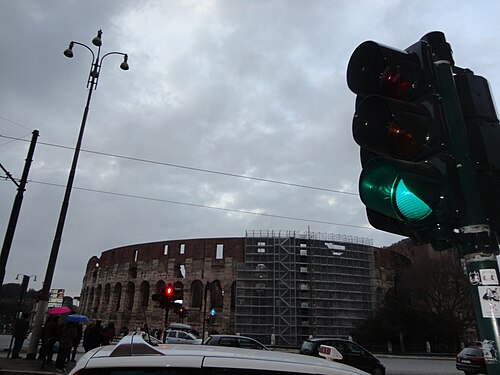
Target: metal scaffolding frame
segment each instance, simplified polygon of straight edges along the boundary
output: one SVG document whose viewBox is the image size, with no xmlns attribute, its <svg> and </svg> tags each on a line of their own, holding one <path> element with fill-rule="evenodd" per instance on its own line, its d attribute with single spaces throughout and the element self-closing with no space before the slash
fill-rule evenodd
<svg viewBox="0 0 500 375">
<path fill-rule="evenodd" d="M 247 231 L 245 239 L 245 262 L 237 270 L 236 291 L 235 328 L 237 333 L 254 337 L 264 343 L 285 346 L 296 346 L 309 336 L 349 336 L 356 325 L 368 317 L 374 306 L 374 262 L 372 246 L 372 240 L 364 238 L 322 233 L 302 233 L 295 231 Z"/>
</svg>

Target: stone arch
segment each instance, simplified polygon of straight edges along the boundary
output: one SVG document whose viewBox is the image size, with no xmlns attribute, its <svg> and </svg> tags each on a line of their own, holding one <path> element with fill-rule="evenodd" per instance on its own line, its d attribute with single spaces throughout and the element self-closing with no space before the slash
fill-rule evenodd
<svg viewBox="0 0 500 375">
<path fill-rule="evenodd" d="M 95 290 L 93 286 L 90 290 L 88 301 L 88 308 L 90 313 L 94 312 L 93 309 L 94 304 L 94 300 Z"/>
<path fill-rule="evenodd" d="M 135 265 L 131 265 L 128 271 L 129 278 L 133 279 L 137 278 L 137 271 L 138 273 L 137 266 Z"/>
<path fill-rule="evenodd" d="M 100 306 L 100 302 L 102 293 L 102 286 L 103 285 L 99 284 L 96 289 L 93 304 L 93 312 L 98 312 Z"/>
<path fill-rule="evenodd" d="M 126 294 L 126 311 L 132 311 L 134 305 L 135 289 L 135 285 L 134 283 L 129 281 L 127 284 L 126 289 L 125 296 Z"/>
<path fill-rule="evenodd" d="M 174 296 L 174 300 L 183 300 L 184 302 L 184 286 L 182 282 L 178 281 L 174 283 L 174 291 L 175 289 Z"/>
<path fill-rule="evenodd" d="M 140 286 L 140 305 L 145 308 L 147 308 L 149 304 L 150 286 L 149 282 L 145 281 L 143 281 Z"/>
<path fill-rule="evenodd" d="M 114 288 L 113 295 L 113 311 L 119 311 L 120 309 L 122 294 L 122 285 L 121 283 L 117 283 Z"/>
<path fill-rule="evenodd" d="M 104 288 L 104 293 L 102 307 L 102 311 L 105 312 L 106 312 L 109 305 L 111 293 L 111 288 L 109 283 L 107 283 Z"/>
<path fill-rule="evenodd" d="M 203 297 L 204 288 L 203 283 L 199 280 L 194 280 L 191 285 L 190 308 L 200 308 L 202 307 Z"/>
<path fill-rule="evenodd" d="M 219 280 L 214 280 L 214 281 L 210 283 L 210 288 L 209 286 L 210 294 L 210 303 L 211 307 L 216 308 L 223 308 L 223 297 L 221 285 Z"/>
</svg>

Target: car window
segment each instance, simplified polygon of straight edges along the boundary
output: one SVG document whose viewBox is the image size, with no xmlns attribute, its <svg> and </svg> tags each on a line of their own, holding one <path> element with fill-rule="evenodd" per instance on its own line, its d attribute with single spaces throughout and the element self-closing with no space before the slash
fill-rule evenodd
<svg viewBox="0 0 500 375">
<path fill-rule="evenodd" d="M 176 333 L 178 332 L 174 331 L 171 331 L 169 332 L 168 333 L 168 337 L 172 337 L 174 338 L 176 337 Z"/>
<path fill-rule="evenodd" d="M 187 333 L 180 331 L 178 333 L 178 338 L 189 340 L 193 340 L 192 339 Z"/>
<path fill-rule="evenodd" d="M 219 345 L 223 346 L 234 347 L 236 346 L 236 340 L 233 338 L 225 337 L 221 337 L 219 340 Z"/>
<path fill-rule="evenodd" d="M 315 345 L 313 342 L 309 341 L 304 341 L 301 347 L 301 352 L 306 353 L 312 353 Z"/>
<path fill-rule="evenodd" d="M 350 342 L 346 343 L 344 343 L 346 348 L 348 352 L 355 354 L 357 354 L 361 355 L 362 353 L 362 349 L 358 346 Z"/>
<path fill-rule="evenodd" d="M 239 345 L 241 348 L 260 349 L 261 349 L 261 347 L 253 341 L 248 339 L 242 338 L 240 338 L 239 341 Z"/>
</svg>

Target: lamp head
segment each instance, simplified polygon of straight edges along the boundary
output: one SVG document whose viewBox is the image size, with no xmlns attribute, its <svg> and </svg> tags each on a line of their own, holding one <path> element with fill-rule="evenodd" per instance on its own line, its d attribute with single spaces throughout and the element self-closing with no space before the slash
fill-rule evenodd
<svg viewBox="0 0 500 375">
<path fill-rule="evenodd" d="M 64 56 L 69 57 L 67 58 L 71 58 L 73 57 L 73 53 L 72 49 L 74 45 L 74 43 L 72 42 L 70 42 L 69 47 L 63 52 Z"/>
<path fill-rule="evenodd" d="M 124 61 L 120 64 L 120 68 L 123 70 L 129 70 L 128 59 L 128 55 L 124 55 Z"/>
<path fill-rule="evenodd" d="M 102 44 L 102 40 L 101 38 L 102 34 L 102 30 L 100 30 L 97 32 L 97 36 L 93 38 L 92 42 L 95 46 L 100 47 Z"/>
</svg>

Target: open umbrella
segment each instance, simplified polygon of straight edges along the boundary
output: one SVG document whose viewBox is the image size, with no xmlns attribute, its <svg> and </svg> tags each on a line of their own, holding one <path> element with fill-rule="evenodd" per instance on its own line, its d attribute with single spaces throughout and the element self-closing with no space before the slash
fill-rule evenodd
<svg viewBox="0 0 500 375">
<path fill-rule="evenodd" d="M 60 307 L 55 307 L 47 311 L 47 314 L 54 315 L 59 315 L 71 312 L 71 309 L 65 306 L 58 306 Z"/>
<path fill-rule="evenodd" d="M 71 314 L 73 315 L 68 315 L 65 319 L 65 321 L 70 322 L 85 323 L 89 322 L 89 320 L 87 316 L 78 314 Z"/>
</svg>

